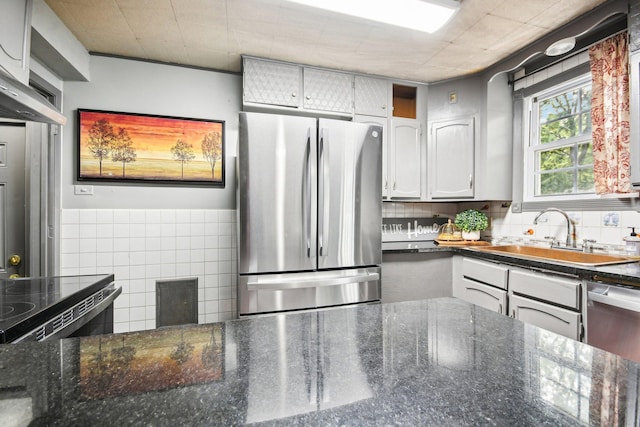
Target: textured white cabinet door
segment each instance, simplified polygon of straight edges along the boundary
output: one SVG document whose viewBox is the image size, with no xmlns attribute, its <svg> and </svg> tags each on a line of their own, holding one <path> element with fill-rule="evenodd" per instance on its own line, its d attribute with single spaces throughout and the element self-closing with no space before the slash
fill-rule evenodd
<svg viewBox="0 0 640 427">
<path fill-rule="evenodd" d="M 295 65 L 276 62 L 252 58 L 243 58 L 243 102 L 248 103 L 255 103 L 280 106 L 299 107 L 301 102 L 300 98 L 302 78 L 302 67 Z"/>
<path fill-rule="evenodd" d="M 304 108 L 307 109 L 327 111 L 343 113 L 353 113 L 354 109 L 354 75 L 345 73 L 309 68 L 304 68 L 303 75 L 304 97 Z"/>
<path fill-rule="evenodd" d="M 384 117 L 388 117 L 389 90 L 390 84 L 387 80 L 363 76 L 355 75 L 355 113 L 363 115 Z"/>
<path fill-rule="evenodd" d="M 389 188 L 387 192 L 388 196 L 392 198 L 420 198 L 421 192 L 421 138 L 420 125 L 418 121 L 413 119 L 409 119 L 393 118 L 391 122 L 389 138 L 388 172 L 389 178 Z"/>
<path fill-rule="evenodd" d="M 512 317 L 569 338 L 580 340 L 581 336 L 581 314 L 577 312 L 550 305 L 545 303 L 511 294 L 509 298 L 509 307 Z"/>
<path fill-rule="evenodd" d="M 430 194 L 432 198 L 461 198 L 474 197 L 474 148 L 475 140 L 474 117 L 461 119 L 433 122 L 430 126 L 431 131 L 430 140 L 428 144 L 429 170 L 429 180 Z"/>
</svg>

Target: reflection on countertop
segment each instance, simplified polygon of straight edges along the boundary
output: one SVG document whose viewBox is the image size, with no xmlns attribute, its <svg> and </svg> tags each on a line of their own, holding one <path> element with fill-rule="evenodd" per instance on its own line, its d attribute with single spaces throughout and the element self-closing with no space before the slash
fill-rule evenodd
<svg viewBox="0 0 640 427">
<path fill-rule="evenodd" d="M 293 425 L 587 425 L 638 424 L 638 365 L 605 352 L 453 298 L 442 298 L 389 304 L 375 304 L 260 317 L 217 323 L 65 340 L 49 343 L 28 343 L 0 347 L 0 406 L 3 416 L 19 424 L 48 425 Z"/>
</svg>

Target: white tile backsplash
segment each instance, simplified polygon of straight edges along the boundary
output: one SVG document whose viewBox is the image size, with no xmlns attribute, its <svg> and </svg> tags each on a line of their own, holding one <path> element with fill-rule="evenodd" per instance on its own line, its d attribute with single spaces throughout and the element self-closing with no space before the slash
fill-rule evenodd
<svg viewBox="0 0 640 427">
<path fill-rule="evenodd" d="M 64 209 L 61 215 L 61 275 L 90 274 L 114 274 L 117 283 L 122 286 L 123 291 L 114 304 L 114 332 L 124 332 L 155 328 L 155 280 L 185 277 L 198 277 L 199 323 L 220 321 L 235 318 L 237 314 L 236 306 L 237 260 L 236 210 L 217 210 L 89 209 Z"/>
<path fill-rule="evenodd" d="M 532 223 L 539 212 L 512 213 L 510 208 L 503 208 L 500 202 L 491 202 L 489 213 L 492 225 L 488 235 L 495 238 L 504 237 L 512 237 L 528 239 L 542 239 L 547 235 L 563 242 L 566 238 L 567 227 L 564 217 L 557 213 L 547 213 L 536 226 Z M 578 245 L 585 239 L 594 239 L 599 243 L 613 246 L 624 245 L 623 237 L 630 235 L 630 227 L 640 223 L 640 214 L 635 211 L 623 211 L 619 212 L 607 211 L 567 211 L 568 215 L 576 221 L 576 232 Z M 535 233 L 529 236 L 523 233 L 531 228 Z M 614 222 L 611 218 L 615 218 Z"/>
<path fill-rule="evenodd" d="M 490 218 L 490 229 L 482 233 L 482 238 L 499 238 L 503 237 L 541 240 L 547 235 L 563 242 L 566 238 L 566 223 L 562 215 L 555 213 L 549 213 L 544 215 L 536 226 L 532 223 L 539 212 L 512 213 L 508 202 L 495 201 L 487 202 L 441 203 L 442 202 L 427 203 L 383 202 L 383 217 L 430 217 L 437 214 L 452 217 L 458 212 L 470 208 L 478 209 L 486 213 Z M 576 226 L 577 242 L 581 243 L 583 239 L 593 239 L 602 244 L 611 245 L 624 245 L 623 238 L 631 233 L 630 227 L 637 227 L 636 232 L 640 235 L 640 213 L 635 211 L 567 211 L 568 215 L 577 221 Z M 534 231 L 534 235 L 526 235 L 525 232 L 530 229 Z"/>
</svg>

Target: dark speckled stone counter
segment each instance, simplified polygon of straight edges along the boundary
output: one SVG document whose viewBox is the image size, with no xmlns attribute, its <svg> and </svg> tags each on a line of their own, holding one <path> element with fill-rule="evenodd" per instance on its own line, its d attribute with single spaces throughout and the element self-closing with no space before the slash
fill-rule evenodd
<svg viewBox="0 0 640 427">
<path fill-rule="evenodd" d="M 63 340 L 51 343 L 7 345 L 0 347 L 0 404 L 3 420 L 20 424 L 65 426 L 137 425 L 169 426 L 184 425 L 306 425 L 329 426 L 437 425 L 442 426 L 491 425 L 504 426 L 637 425 L 638 365 L 588 346 L 455 299 L 447 298 L 388 304 L 365 305 L 151 331 Z"/>
</svg>

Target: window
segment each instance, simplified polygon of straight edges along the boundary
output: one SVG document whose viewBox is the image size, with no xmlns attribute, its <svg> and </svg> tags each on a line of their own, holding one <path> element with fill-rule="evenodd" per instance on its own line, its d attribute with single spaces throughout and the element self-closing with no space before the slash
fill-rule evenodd
<svg viewBox="0 0 640 427">
<path fill-rule="evenodd" d="M 548 331 L 527 325 L 525 329 L 525 338 L 526 366 L 529 374 L 526 379 L 529 390 L 534 393 L 536 399 L 540 399 L 557 408 L 576 421 L 588 425 L 590 420 L 590 398 L 593 392 L 598 392 L 603 386 L 599 384 L 592 384 L 593 352 L 591 348 L 581 347 L 579 343 L 573 340 L 566 339 Z"/>
<path fill-rule="evenodd" d="M 525 176 L 527 200 L 555 200 L 573 198 L 588 198 L 595 197 L 594 190 L 593 161 L 591 138 L 591 83 L 590 74 L 554 87 L 530 97 L 529 141 L 525 153 L 528 172 Z"/>
</svg>

